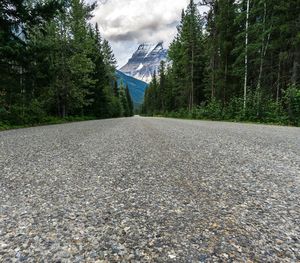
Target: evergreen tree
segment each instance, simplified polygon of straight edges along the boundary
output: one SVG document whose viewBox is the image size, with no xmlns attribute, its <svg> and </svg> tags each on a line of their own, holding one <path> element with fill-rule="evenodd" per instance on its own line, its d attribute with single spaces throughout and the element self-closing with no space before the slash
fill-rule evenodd
<svg viewBox="0 0 300 263">
<path fill-rule="evenodd" d="M 127 117 L 131 116 L 130 115 L 130 110 L 126 94 L 125 88 L 123 83 L 121 83 L 119 89 L 119 97 L 122 107 L 122 116 Z"/>
<path fill-rule="evenodd" d="M 113 92 L 115 97 L 118 98 L 119 96 L 119 92 L 118 83 L 115 79 L 114 82 Z"/>
<path fill-rule="evenodd" d="M 134 107 L 133 103 L 129 90 L 128 86 L 127 84 L 125 91 L 127 101 L 128 107 L 128 117 L 131 116 L 133 116 L 133 111 Z"/>
<path fill-rule="evenodd" d="M 28 48 L 29 35 L 29 30 L 33 27 L 43 28 L 47 22 L 57 14 L 61 6 L 58 1 L 37 2 L 33 5 L 28 1 L 21 1 L 3 0 L 0 4 L 0 63 L 1 67 L 0 76 L 0 101 L 2 102 L 0 106 L 0 119 L 8 121 L 15 124 L 27 122 L 35 112 L 30 112 L 32 107 L 32 93 L 33 89 L 30 85 L 29 79 L 35 75 L 30 74 L 31 59 L 33 55 Z"/>
<path fill-rule="evenodd" d="M 146 92 L 143 107 L 144 114 L 167 113 L 171 111 L 184 112 L 188 109 L 186 115 L 193 116 L 198 113 L 200 117 L 206 118 L 267 121 L 274 120 L 286 120 L 294 124 L 299 122 L 300 117 L 298 112 L 299 104 L 298 95 L 300 88 L 300 42 L 299 38 L 300 24 L 300 1 L 250 0 L 237 1 L 231 0 L 218 0 L 214 1 L 202 0 L 199 4 L 208 6 L 209 10 L 203 18 L 199 15 L 195 4 L 192 0 L 182 13 L 177 35 L 170 46 L 168 54 L 170 67 L 160 71 L 159 82 L 154 78 Z"/>
<path fill-rule="evenodd" d="M 90 87 L 89 96 L 91 101 L 91 105 L 88 109 L 88 113 L 93 115 L 99 118 L 103 118 L 112 117 L 111 115 L 115 115 L 115 113 L 111 114 L 109 109 L 111 106 L 111 95 L 109 90 L 110 80 L 107 76 L 108 75 L 106 66 L 104 62 L 104 57 L 102 45 L 102 40 L 101 35 L 99 31 L 98 25 L 96 22 L 95 30 L 91 30 L 91 35 L 94 40 L 94 48 L 91 57 L 92 60 L 95 65 L 95 69 L 93 73 L 93 79 L 96 81 L 94 86 Z"/>
<path fill-rule="evenodd" d="M 157 98 L 158 92 L 158 84 L 156 74 L 156 72 L 154 72 L 152 79 L 152 80 L 149 85 L 145 92 L 144 107 L 143 105 L 144 111 L 144 113 L 151 115 L 154 113 L 159 111 L 159 107 Z"/>
<path fill-rule="evenodd" d="M 158 95 L 159 97 L 158 102 L 160 103 L 159 108 L 160 111 L 164 112 L 166 109 L 167 92 L 166 79 L 165 70 L 166 72 L 165 66 L 165 62 L 163 61 L 161 61 L 159 71 L 159 90 Z"/>
<path fill-rule="evenodd" d="M 110 45 L 108 41 L 104 39 L 102 45 L 102 49 L 104 58 L 104 63 L 106 67 L 107 77 L 109 80 L 113 79 L 115 75 L 116 65 L 116 60 Z"/>
<path fill-rule="evenodd" d="M 5 0 L 0 3 L 1 14 L 0 19 L 1 24 L 0 33 L 0 62 L 3 66 L 0 75 L 0 124 L 4 121 L 10 124 L 37 123 L 42 122 L 49 116 L 57 116 L 62 117 L 84 115 L 89 115 L 100 118 L 117 117 L 121 115 L 121 105 L 118 98 L 115 99 L 112 84 L 115 80 L 115 60 L 108 42 L 102 40 L 98 25 L 94 28 L 88 23 L 95 5 L 89 5 L 81 0 L 55 1 L 37 2 L 33 1 L 15 1 Z"/>
<path fill-rule="evenodd" d="M 194 105 L 204 100 L 204 85 L 203 78 L 205 61 L 203 54 L 204 46 L 202 28 L 203 24 L 197 8 L 193 0 L 191 0 L 186 12 L 182 11 L 182 17 L 180 25 L 178 27 L 178 33 L 175 39 L 169 49 L 169 56 L 173 66 L 174 74 L 177 78 L 176 82 L 178 83 L 176 88 L 174 89 L 175 93 L 174 95 L 177 97 L 176 102 L 178 108 L 188 106 L 190 111 Z"/>
<path fill-rule="evenodd" d="M 233 54 L 234 44 L 234 39 L 232 36 L 236 33 L 235 22 L 235 0 L 219 0 L 218 3 L 218 8 L 216 14 L 215 13 L 216 27 L 218 28 L 217 35 L 217 39 L 216 39 L 219 52 L 218 53 L 218 62 L 217 66 L 214 70 L 216 75 L 215 84 L 215 98 L 222 101 L 223 105 L 224 105 L 228 102 L 231 95 L 235 93 L 236 89 L 235 85 L 236 83 L 233 72 L 233 65 L 235 58 Z"/>
</svg>

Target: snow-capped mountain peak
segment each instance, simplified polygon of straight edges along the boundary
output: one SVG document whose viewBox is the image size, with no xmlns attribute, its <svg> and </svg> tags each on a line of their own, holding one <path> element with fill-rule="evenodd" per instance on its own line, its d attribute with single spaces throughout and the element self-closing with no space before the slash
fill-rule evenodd
<svg viewBox="0 0 300 263">
<path fill-rule="evenodd" d="M 128 75 L 141 80 L 149 83 L 151 80 L 154 72 L 158 72 L 159 67 L 161 60 L 166 61 L 167 54 L 167 50 L 163 48 L 163 42 L 159 42 L 158 44 L 144 43 L 139 45 L 138 49 L 134 53 L 126 65 L 121 68 L 120 71 Z"/>
</svg>

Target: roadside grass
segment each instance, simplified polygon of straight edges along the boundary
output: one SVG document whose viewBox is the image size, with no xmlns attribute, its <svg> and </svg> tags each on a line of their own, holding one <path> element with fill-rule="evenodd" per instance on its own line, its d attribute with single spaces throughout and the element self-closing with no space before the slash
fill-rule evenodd
<svg viewBox="0 0 300 263">
<path fill-rule="evenodd" d="M 182 117 L 167 116 L 161 115 L 154 115 L 152 116 L 146 116 L 149 117 L 154 117 L 163 118 L 174 119 L 191 120 L 208 121 L 215 122 L 236 123 L 249 124 L 268 125 L 280 126 L 293 127 L 300 127 L 300 125 L 286 124 L 288 123 L 272 122 L 254 121 L 244 120 L 226 119 L 216 119 L 200 118 Z"/>
<path fill-rule="evenodd" d="M 240 123 L 251 124 L 272 125 L 281 126 L 296 127 L 300 127 L 300 123 L 293 123 L 289 121 L 285 118 L 279 118 L 275 120 L 273 119 L 263 119 L 261 120 L 237 118 L 238 119 L 231 118 L 202 116 L 196 115 L 196 116 L 191 113 L 175 112 L 168 112 L 166 113 L 160 113 L 149 115 L 141 115 L 143 116 L 152 117 L 171 118 L 175 119 L 196 120 L 221 122 Z"/>
<path fill-rule="evenodd" d="M 87 121 L 92 120 L 97 120 L 97 118 L 96 117 L 88 116 L 73 116 L 62 118 L 54 117 L 50 116 L 52 117 L 46 117 L 41 121 L 40 122 L 27 124 L 17 125 L 10 124 L 2 121 L 0 121 L 0 131 L 3 131 L 13 129 L 17 129 L 33 127 L 50 125 L 61 124 L 75 122 Z"/>
</svg>

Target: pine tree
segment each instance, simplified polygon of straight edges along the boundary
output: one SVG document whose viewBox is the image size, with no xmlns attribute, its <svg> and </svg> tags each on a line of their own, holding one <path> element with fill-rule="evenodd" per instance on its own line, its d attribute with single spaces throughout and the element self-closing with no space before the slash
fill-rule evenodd
<svg viewBox="0 0 300 263">
<path fill-rule="evenodd" d="M 234 47 L 234 35 L 236 34 L 235 19 L 235 11 L 236 9 L 234 0 L 221 0 L 215 2 L 211 7 L 210 11 L 207 17 L 208 21 L 207 26 L 208 27 L 207 52 L 209 58 L 207 62 L 208 75 L 207 84 L 208 88 L 206 89 L 207 93 L 207 97 L 222 101 L 224 106 L 228 102 L 231 95 L 235 93 L 237 89 L 236 84 L 235 75 L 233 69 L 233 65 L 235 61 L 235 57 L 233 53 Z"/>
<path fill-rule="evenodd" d="M 115 75 L 116 65 L 116 60 L 110 45 L 108 41 L 104 39 L 102 44 L 102 48 L 104 59 L 104 63 L 106 67 L 107 77 L 109 80 L 113 79 Z"/>
<path fill-rule="evenodd" d="M 202 29 L 203 24 L 197 8 L 193 0 L 191 0 L 186 12 L 182 11 L 182 17 L 181 22 L 178 28 L 178 33 L 169 50 L 169 56 L 172 62 L 174 73 L 178 79 L 178 86 L 174 91 L 178 94 L 174 95 L 180 98 L 176 100 L 180 107 L 188 106 L 189 110 L 191 110 L 195 104 L 199 103 L 204 100 L 204 85 L 203 78 L 205 59 L 204 61 L 203 53 L 204 47 Z"/>
<path fill-rule="evenodd" d="M 118 84 L 117 80 L 114 80 L 113 92 L 115 97 L 118 98 L 119 98 L 119 91 Z"/>
<path fill-rule="evenodd" d="M 131 116 L 130 115 L 130 111 L 128 102 L 125 89 L 123 82 L 120 84 L 119 91 L 119 97 L 122 107 L 122 116 L 127 117 Z"/>
<path fill-rule="evenodd" d="M 0 4 L 0 63 L 1 67 L 0 76 L 0 100 L 2 103 L 0 106 L 0 119 L 5 119 L 16 124 L 24 123 L 30 119 L 33 114 L 29 112 L 32 102 L 32 88 L 29 81 L 34 75 L 30 75 L 30 68 L 33 56 L 28 47 L 30 28 L 36 27 L 43 28 L 46 23 L 55 16 L 55 14 L 59 11 L 61 6 L 59 2 L 54 0 L 45 2 L 40 2 L 33 5 L 28 1 L 21 1 L 3 0 Z"/>
<path fill-rule="evenodd" d="M 110 111 L 109 109 L 111 101 L 110 94 L 109 90 L 105 89 L 110 85 L 110 81 L 107 77 L 106 68 L 104 61 L 104 56 L 102 48 L 102 38 L 99 29 L 98 25 L 96 22 L 95 29 L 91 29 L 90 35 L 94 41 L 93 44 L 93 48 L 90 57 L 95 65 L 95 69 L 92 75 L 95 81 L 95 85 L 90 86 L 89 91 L 89 98 L 92 104 L 87 109 L 87 113 L 95 116 L 99 118 L 104 118 L 111 117 Z"/>
<path fill-rule="evenodd" d="M 126 85 L 126 87 L 125 91 L 128 107 L 128 117 L 131 116 L 133 116 L 133 110 L 134 108 L 132 99 L 130 94 L 128 85 Z"/>
<path fill-rule="evenodd" d="M 0 21 L 1 25 L 0 32 L 0 63 L 4 66 L 0 73 L 0 118 L 10 123 L 17 124 L 42 122 L 46 116 L 54 116 L 65 117 L 85 114 L 100 118 L 117 117 L 121 115 L 121 105 L 119 99 L 114 97 L 112 84 L 115 80 L 115 59 L 108 42 L 102 40 L 98 25 L 93 28 L 89 22 L 94 5 L 89 5 L 81 0 L 56 1 L 52 0 L 39 2 L 3 0 L 0 4 L 1 14 Z"/>
<path fill-rule="evenodd" d="M 160 96 L 159 100 L 160 106 L 159 105 L 159 110 L 163 112 L 166 110 L 167 90 L 166 79 L 165 70 L 166 72 L 165 66 L 165 62 L 163 61 L 161 61 L 159 71 L 159 96 Z"/>
<path fill-rule="evenodd" d="M 220 119 L 269 120 L 287 119 L 293 124 L 298 123 L 298 107 L 298 96 L 300 88 L 300 40 L 298 32 L 300 31 L 300 0 L 287 1 L 265 0 L 244 0 L 240 1 L 228 0 L 213 1 L 203 0 L 199 3 L 210 7 L 205 17 L 200 17 L 192 0 L 188 6 L 182 13 L 177 35 L 170 46 L 168 54 L 171 66 L 166 70 L 160 72 L 159 81 L 155 79 L 151 82 L 146 92 L 143 108 L 144 113 L 152 115 L 158 112 L 175 111 L 186 112 L 181 109 L 191 109 L 197 106 L 197 110 L 187 113 L 190 117 L 201 113 L 204 118 L 210 117 Z"/>
<path fill-rule="evenodd" d="M 159 111 L 159 107 L 157 98 L 158 92 L 158 84 L 156 74 L 156 72 L 155 71 L 152 77 L 152 80 L 149 85 L 145 92 L 145 96 L 143 106 L 143 110 L 145 114 L 151 115 L 158 111 Z"/>
</svg>

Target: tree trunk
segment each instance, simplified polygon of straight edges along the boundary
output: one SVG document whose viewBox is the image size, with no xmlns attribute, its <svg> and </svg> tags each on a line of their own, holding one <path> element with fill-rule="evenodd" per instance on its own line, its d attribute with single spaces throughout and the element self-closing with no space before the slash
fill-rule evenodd
<svg viewBox="0 0 300 263">
<path fill-rule="evenodd" d="M 277 81 L 276 96 L 276 100 L 277 104 L 279 103 L 280 87 L 281 70 L 281 59 L 279 58 L 278 73 L 277 77 Z"/>
<path fill-rule="evenodd" d="M 215 78 L 214 71 L 215 65 L 213 64 L 212 72 L 211 87 L 211 99 L 214 99 L 215 95 Z M 214 61 L 214 58 L 213 59 Z"/>
<path fill-rule="evenodd" d="M 191 73 L 191 96 L 190 107 L 190 111 L 193 107 L 194 101 L 194 43 L 192 46 L 192 58 Z"/>
<path fill-rule="evenodd" d="M 264 4 L 264 9 L 263 26 L 263 30 L 262 34 L 263 34 L 261 47 L 260 66 L 258 79 L 257 86 L 258 101 L 257 102 L 258 106 L 257 111 L 257 116 L 259 116 L 259 111 L 261 100 L 261 84 L 262 80 L 263 72 L 264 59 L 266 55 L 270 39 L 271 31 L 270 32 L 265 44 L 265 38 L 264 36 L 266 31 L 266 24 L 267 6 L 265 1 Z M 272 29 L 272 26 L 271 27 Z"/>
<path fill-rule="evenodd" d="M 226 101 L 226 90 L 228 74 L 228 56 L 226 56 L 225 63 L 224 78 L 223 93 L 223 107 L 225 107 Z"/>
<path fill-rule="evenodd" d="M 261 88 L 261 83 L 263 70 L 264 56 L 265 56 L 267 47 L 265 45 L 265 38 L 264 36 L 266 28 L 266 12 L 267 12 L 266 8 L 266 3 L 264 3 L 264 8 L 263 25 L 263 30 L 262 34 L 263 34 L 261 46 L 260 62 L 259 75 L 258 79 L 257 88 L 258 92 L 260 92 Z"/>
<path fill-rule="evenodd" d="M 24 67 L 20 66 L 20 79 L 21 95 L 21 106 L 22 104 L 21 108 L 22 110 L 21 115 L 24 119 L 25 113 L 25 91 L 23 83 L 23 68 Z"/>
<path fill-rule="evenodd" d="M 245 65 L 244 82 L 244 111 L 246 110 L 247 98 L 247 91 L 248 73 L 248 37 L 249 31 L 248 33 L 249 24 L 249 20 L 250 4 L 250 0 L 247 0 L 247 5 L 246 22 L 246 29 L 245 46 Z"/>
<path fill-rule="evenodd" d="M 213 36 L 212 43 L 212 48 L 211 65 L 212 71 L 211 88 L 211 99 L 214 99 L 215 97 L 215 77 L 216 59 L 216 49 L 215 45 L 216 41 L 216 34 L 217 34 L 216 30 L 215 21 L 212 27 Z M 215 5 L 211 4 L 212 14 L 213 17 L 215 17 L 216 9 Z"/>
<path fill-rule="evenodd" d="M 296 51 L 294 57 L 292 73 L 292 77 L 291 81 L 292 85 L 296 86 L 299 82 L 299 73 L 300 69 L 299 71 L 300 65 L 300 52 L 298 51 Z"/>
</svg>

